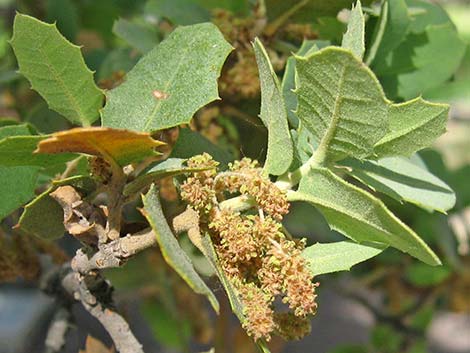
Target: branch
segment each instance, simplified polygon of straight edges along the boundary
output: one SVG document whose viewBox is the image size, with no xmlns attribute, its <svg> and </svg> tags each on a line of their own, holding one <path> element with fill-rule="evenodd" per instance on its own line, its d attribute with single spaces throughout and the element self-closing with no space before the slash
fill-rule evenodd
<svg viewBox="0 0 470 353">
<path fill-rule="evenodd" d="M 180 234 L 184 232 L 187 232 L 189 239 L 203 254 L 204 252 L 201 241 L 201 236 L 199 224 L 199 214 L 194 210 L 188 207 L 184 212 L 173 218 L 173 222 L 172 223 L 175 234 Z"/>
<path fill-rule="evenodd" d="M 66 335 L 70 327 L 69 320 L 70 322 L 70 311 L 66 308 L 60 308 L 55 314 L 49 327 L 45 343 L 45 353 L 60 353 L 65 345 L 66 341 Z"/>
<path fill-rule="evenodd" d="M 112 175 L 108 191 L 108 213 L 109 211 L 108 220 L 106 226 L 106 232 L 108 239 L 112 240 L 117 240 L 120 236 L 122 213 L 123 203 L 124 199 L 122 195 L 126 180 L 127 177 L 119 165 L 111 164 L 112 170 Z"/>
<path fill-rule="evenodd" d="M 137 340 L 133 334 L 124 318 L 111 307 L 111 298 L 110 293 L 111 289 L 108 282 L 104 281 L 98 274 L 85 276 L 70 270 L 61 281 L 63 287 L 72 297 L 81 302 L 85 309 L 100 322 L 111 337 L 118 352 L 123 353 L 144 353 L 142 346 Z"/>
<path fill-rule="evenodd" d="M 157 244 L 155 233 L 151 229 L 146 229 L 142 231 L 122 238 L 119 238 L 108 243 L 99 245 L 99 250 L 89 258 L 88 254 L 83 249 L 79 249 L 72 261 L 71 265 L 74 271 L 82 274 L 86 274 L 92 270 L 119 267 L 123 265 L 127 259 L 140 252 Z"/>
</svg>

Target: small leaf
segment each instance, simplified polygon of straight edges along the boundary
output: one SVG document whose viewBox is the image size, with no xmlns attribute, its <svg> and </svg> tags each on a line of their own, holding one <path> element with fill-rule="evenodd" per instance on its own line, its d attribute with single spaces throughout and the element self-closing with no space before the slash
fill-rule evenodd
<svg viewBox="0 0 470 353">
<path fill-rule="evenodd" d="M 388 110 L 388 105 L 381 87 L 372 72 L 350 52 L 344 49 L 335 47 L 327 47 L 307 57 L 297 57 L 298 86 L 296 93 L 298 97 L 298 107 L 297 116 L 320 142 L 317 151 L 321 160 L 327 159 L 332 161 L 339 160 L 349 155 L 362 158 L 372 154 L 374 145 L 386 134 L 388 126 L 387 118 Z"/>
<path fill-rule="evenodd" d="M 144 54 L 148 52 L 155 47 L 158 41 L 157 33 L 150 28 L 139 23 L 135 23 L 122 18 L 120 18 L 114 22 L 113 29 L 113 33 L 114 33 L 132 47 Z"/>
<path fill-rule="evenodd" d="M 264 167 L 264 171 L 268 174 L 275 175 L 280 175 L 286 172 L 292 162 L 293 154 L 292 140 L 289 132 L 286 107 L 285 106 L 281 89 L 276 73 L 275 73 L 265 49 L 257 37 L 253 43 L 258 68 L 261 87 L 261 108 L 260 117 L 264 124 L 268 130 L 268 140 L 267 155 Z"/>
<path fill-rule="evenodd" d="M 208 23 L 178 28 L 172 32 L 168 38 L 142 58 L 128 74 L 125 82 L 107 93 L 107 103 L 102 114 L 103 125 L 118 128 L 122 128 L 140 131 L 153 131 L 176 126 L 190 121 L 194 113 L 201 107 L 214 100 L 218 99 L 217 81 L 222 65 L 232 48 L 225 40 L 215 25 Z"/>
<path fill-rule="evenodd" d="M 72 122 L 86 126 L 90 125 L 99 117 L 98 112 L 102 105 L 103 99 L 102 91 L 94 84 L 92 72 L 86 66 L 79 48 L 66 40 L 58 31 L 55 24 L 47 24 L 27 15 L 17 14 L 14 23 L 14 32 L 11 43 L 18 61 L 20 72 L 31 82 L 32 88 L 38 92 L 48 103 L 51 108 L 61 114 Z"/>
<path fill-rule="evenodd" d="M 460 37 L 453 23 L 449 22 L 444 24 L 427 26 L 423 33 L 411 33 L 391 52 L 383 59 L 374 63 L 374 69 L 389 97 L 399 97 L 405 99 L 413 98 L 439 86 L 451 78 L 459 67 L 466 49 L 466 44 Z"/>
<path fill-rule="evenodd" d="M 298 192 L 292 192 L 288 194 L 289 201 L 303 201 L 311 203 L 321 211 L 326 218 L 331 228 L 340 232 L 357 242 L 377 242 L 389 245 L 409 254 L 430 265 L 439 265 L 440 261 L 431 249 L 425 244 L 423 240 L 406 225 L 399 220 L 381 201 L 363 190 L 346 182 L 325 168 L 313 168 L 309 174 L 301 179 Z"/>
<path fill-rule="evenodd" d="M 63 236 L 65 232 L 65 228 L 63 222 L 63 210 L 57 201 L 52 198 L 49 194 L 52 190 L 48 190 L 37 197 L 32 201 L 26 205 L 23 213 L 19 221 L 17 228 L 23 232 L 34 235 L 41 238 L 50 240 L 59 238 Z"/>
<path fill-rule="evenodd" d="M 288 120 L 292 127 L 297 128 L 299 124 L 298 119 L 294 112 L 297 107 L 297 97 L 293 91 L 295 88 L 295 71 L 296 61 L 294 56 L 292 56 L 287 59 L 281 86 L 288 116 Z M 316 41 L 308 40 L 304 40 L 300 48 L 295 54 L 297 56 L 306 56 L 311 50 L 315 51 L 318 50 L 316 43 Z"/>
<path fill-rule="evenodd" d="M 391 106 L 389 111 L 390 131 L 375 145 L 374 150 L 375 154 L 381 157 L 397 155 L 408 156 L 421 149 L 431 146 L 435 139 L 445 132 L 448 116 L 449 106 L 445 104 L 430 103 L 420 98 L 415 99 L 401 104 L 396 104 Z"/>
<path fill-rule="evenodd" d="M 117 163 L 122 166 L 139 161 L 147 157 L 156 156 L 155 148 L 164 144 L 164 143 L 153 139 L 148 133 L 143 133 L 131 131 L 97 127 L 89 128 L 77 128 L 52 134 L 50 137 L 40 142 L 36 151 L 38 153 L 59 153 L 70 152 L 83 153 L 101 157 L 111 163 Z"/>
<path fill-rule="evenodd" d="M 17 124 L 13 125 L 9 125 L 1 127 L 0 128 L 0 140 L 6 137 L 13 136 L 22 136 L 35 134 L 36 132 L 33 127 L 29 124 Z"/>
<path fill-rule="evenodd" d="M 168 225 L 162 210 L 156 186 L 152 186 L 147 194 L 142 198 L 144 206 L 143 213 L 147 219 L 155 233 L 163 256 L 167 262 L 195 292 L 206 296 L 216 312 L 219 312 L 219 305 L 215 296 L 196 272 L 186 253 L 182 250 L 179 244 Z"/>
<path fill-rule="evenodd" d="M 438 178 L 426 170 L 419 167 L 408 159 L 400 157 L 389 157 L 374 161 L 359 161 L 352 159 L 343 160 L 341 164 L 352 168 L 349 173 L 356 178 L 377 191 L 382 192 L 400 201 L 410 202 L 423 208 L 437 210 L 444 213 L 455 205 L 456 197 L 454 193 L 450 187 Z"/>
<path fill-rule="evenodd" d="M 17 167 L 8 167 L 0 166 L 0 220 L 2 220 L 12 212 L 34 197 L 34 193 L 38 172 L 38 168 L 25 166 Z"/>
<path fill-rule="evenodd" d="M 63 209 L 60 204 L 49 195 L 59 187 L 65 185 L 71 185 L 76 189 L 89 193 L 96 188 L 95 182 L 91 177 L 85 176 L 75 176 L 52 182 L 52 186 L 34 199 L 26 205 L 17 225 L 14 227 L 25 233 L 34 235 L 41 238 L 50 240 L 59 238 L 63 236 L 65 232 L 64 221 L 64 214 Z"/>
<path fill-rule="evenodd" d="M 49 137 L 44 135 L 42 136 L 13 136 L 5 138 L 0 141 L 0 165 L 7 166 L 27 166 L 48 167 L 64 163 L 77 157 L 73 154 L 67 154 L 52 156 L 33 153 L 36 149 L 39 142 Z"/>
<path fill-rule="evenodd" d="M 174 176 L 182 174 L 187 173 L 206 170 L 208 168 L 192 168 L 185 166 L 186 159 L 174 158 L 169 158 L 146 171 L 145 173 L 126 185 L 123 192 L 123 195 L 126 196 L 132 195 L 148 186 L 157 180 L 165 177 Z"/>
<path fill-rule="evenodd" d="M 365 21 L 360 0 L 358 0 L 355 7 L 353 5 L 350 15 L 348 23 L 347 30 L 343 37 L 342 44 L 341 46 L 346 49 L 348 49 L 357 57 L 362 60 L 365 50 Z"/>
<path fill-rule="evenodd" d="M 410 29 L 411 19 L 408 13 L 408 8 L 405 0 L 385 0 L 383 3 L 379 20 L 377 24 L 379 27 L 385 20 L 385 24 L 380 39 L 373 57 L 370 57 L 368 63 L 373 65 L 374 60 L 380 60 L 386 57 L 388 53 L 392 51 L 404 40 Z"/>
<path fill-rule="evenodd" d="M 359 244 L 348 241 L 340 241 L 342 242 L 328 243 L 323 244 L 317 243 L 304 249 L 302 256 L 308 261 L 310 270 L 314 276 L 329 273 L 341 271 L 349 271 L 351 267 L 359 263 L 367 260 L 381 253 L 386 247 L 381 244 Z"/>
</svg>

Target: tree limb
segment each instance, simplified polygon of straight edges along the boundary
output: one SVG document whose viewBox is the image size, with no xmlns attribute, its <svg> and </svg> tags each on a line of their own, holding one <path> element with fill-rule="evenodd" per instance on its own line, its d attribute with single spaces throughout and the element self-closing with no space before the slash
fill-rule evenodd
<svg viewBox="0 0 470 353">
<path fill-rule="evenodd" d="M 120 238 L 104 244 L 100 244 L 97 252 L 90 257 L 85 251 L 84 249 L 79 249 L 72 261 L 71 265 L 74 271 L 84 274 L 96 269 L 113 268 L 119 267 L 123 265 L 127 259 L 140 252 L 157 244 L 156 237 L 154 231 L 148 228 L 140 232 Z"/>
</svg>

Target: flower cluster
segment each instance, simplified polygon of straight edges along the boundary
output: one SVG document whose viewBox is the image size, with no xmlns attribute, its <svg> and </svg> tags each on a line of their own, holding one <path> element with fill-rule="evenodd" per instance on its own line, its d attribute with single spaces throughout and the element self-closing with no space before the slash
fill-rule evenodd
<svg viewBox="0 0 470 353">
<path fill-rule="evenodd" d="M 301 254 L 306 241 L 290 239 L 283 230 L 281 222 L 289 207 L 285 193 L 281 190 L 265 176 L 256 161 L 245 158 L 230 165 L 228 171 L 217 173 L 216 169 L 217 165 L 208 154 L 191 158 L 187 165 L 196 168 L 211 168 L 193 173 L 183 184 L 181 196 L 200 215 L 201 227 L 209 232 L 218 256 L 219 262 L 226 275 L 238 291 L 244 307 L 245 320 L 242 325 L 254 339 L 270 339 L 272 332 L 286 338 L 300 338 L 307 334 L 309 325 L 308 315 L 314 314 L 316 310 L 315 293 L 316 284 L 312 282 L 312 276 Z M 222 207 L 219 201 L 233 194 L 244 195 L 252 200 L 254 207 L 242 213 Z M 274 303 L 279 298 L 286 308 L 283 312 L 276 312 Z"/>
<path fill-rule="evenodd" d="M 216 169 L 219 163 L 211 159 L 211 156 L 206 153 L 193 157 L 187 161 L 188 168 L 201 169 L 207 169 L 193 173 L 193 176 L 189 177 L 181 187 L 181 195 L 182 199 L 189 203 L 196 211 L 203 213 L 209 211 L 212 207 L 213 201 L 216 196 L 214 185 L 214 178 L 217 173 Z"/>
</svg>

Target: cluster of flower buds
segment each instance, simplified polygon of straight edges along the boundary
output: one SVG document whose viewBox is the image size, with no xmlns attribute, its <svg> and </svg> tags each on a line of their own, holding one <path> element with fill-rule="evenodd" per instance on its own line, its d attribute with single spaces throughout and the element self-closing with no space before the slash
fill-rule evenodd
<svg viewBox="0 0 470 353">
<path fill-rule="evenodd" d="M 256 161 L 245 158 L 230 165 L 228 171 L 217 173 L 217 165 L 208 154 L 190 158 L 188 165 L 195 168 L 209 168 L 192 174 L 181 186 L 181 196 L 201 217 L 201 228 L 208 231 L 214 244 L 220 264 L 227 276 L 238 291 L 244 306 L 245 320 L 242 325 L 255 340 L 262 339 L 269 340 L 273 332 L 287 339 L 300 338 L 309 333 L 309 323 L 308 316 L 316 312 L 315 290 L 316 284 L 312 282 L 313 277 L 301 253 L 305 245 L 305 240 L 295 240 L 286 235 L 281 224 L 282 218 L 290 210 L 285 193 L 281 190 L 263 174 Z M 219 201 L 234 194 L 245 195 L 253 201 L 254 207 L 242 213 L 223 208 L 219 205 Z"/>
</svg>

